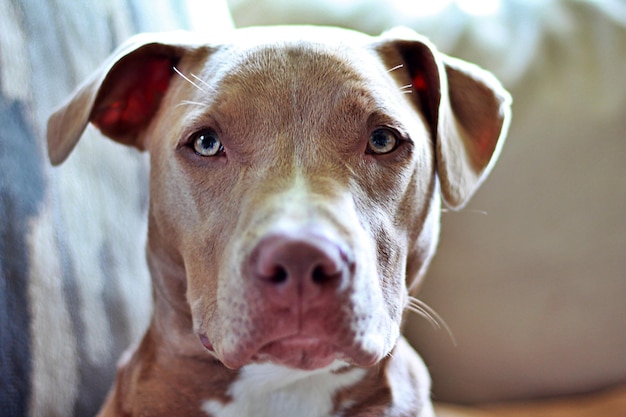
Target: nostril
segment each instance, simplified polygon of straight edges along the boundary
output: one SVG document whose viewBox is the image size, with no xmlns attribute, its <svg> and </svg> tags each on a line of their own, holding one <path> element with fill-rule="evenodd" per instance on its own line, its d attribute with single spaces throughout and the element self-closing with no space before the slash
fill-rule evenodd
<svg viewBox="0 0 626 417">
<path fill-rule="evenodd" d="M 326 284 L 339 279 L 340 275 L 340 272 L 332 273 L 328 273 L 326 269 L 323 265 L 319 265 L 313 269 L 312 274 L 312 280 L 315 284 L 320 285 Z"/>
<path fill-rule="evenodd" d="M 312 275 L 312 279 L 314 283 L 318 284 L 322 284 L 327 281 L 327 277 L 322 267 L 318 266 L 314 268 Z"/>
<path fill-rule="evenodd" d="M 288 279 L 288 273 L 286 269 L 285 268 L 281 266 L 277 266 L 273 273 L 267 277 L 267 281 L 268 281 L 274 284 L 280 284 L 286 282 Z"/>
<path fill-rule="evenodd" d="M 304 303 L 309 307 L 316 303 L 331 299 L 336 292 L 340 290 L 342 283 L 351 276 L 350 258 L 341 248 L 337 241 L 311 232 L 298 232 L 269 234 L 258 242 L 246 260 L 246 275 L 256 279 L 255 290 L 258 290 L 263 298 L 280 307 L 290 307 Z"/>
</svg>

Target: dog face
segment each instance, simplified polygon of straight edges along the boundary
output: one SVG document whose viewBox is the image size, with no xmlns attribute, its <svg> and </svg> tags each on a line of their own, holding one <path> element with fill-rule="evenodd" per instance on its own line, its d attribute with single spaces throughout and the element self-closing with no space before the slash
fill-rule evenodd
<svg viewBox="0 0 626 417">
<path fill-rule="evenodd" d="M 398 87 L 384 63 L 365 48 L 346 50 L 343 46 L 285 41 L 279 49 L 273 41 L 232 51 L 227 48 L 210 53 L 188 66 L 181 61 L 181 69 L 191 81 L 192 73 L 200 79 L 196 86 L 179 77 L 146 135 L 146 146 L 152 156 L 152 217 L 167 225 L 159 227 L 153 222 L 151 242 L 175 239 L 186 274 L 188 299 L 196 331 L 227 366 L 238 367 L 252 360 L 269 360 L 296 367 L 317 368 L 339 358 L 362 365 L 373 364 L 389 352 L 398 337 L 400 320 L 407 298 L 405 280 L 409 246 L 422 233 L 432 235 L 436 221 L 424 222 L 434 202 L 434 163 L 432 143 L 424 121 Z"/>
<path fill-rule="evenodd" d="M 509 98 L 496 81 L 480 70 L 441 55 L 423 39 L 388 35 L 378 39 L 338 29 L 275 28 L 238 31 L 227 41 L 203 46 L 194 40 L 140 40 L 125 48 L 52 119 L 49 125 L 49 148 L 53 162 L 64 159 L 89 119 L 111 138 L 150 151 L 151 165 L 148 259 L 155 289 L 155 316 L 180 316 L 178 334 L 195 334 L 210 352 L 230 369 L 265 360 L 300 369 L 318 369 L 338 360 L 361 366 L 372 366 L 390 352 L 397 340 L 410 285 L 418 282 L 436 247 L 439 219 L 439 182 L 445 200 L 452 206 L 462 206 L 487 173 L 506 132 Z"/>
</svg>

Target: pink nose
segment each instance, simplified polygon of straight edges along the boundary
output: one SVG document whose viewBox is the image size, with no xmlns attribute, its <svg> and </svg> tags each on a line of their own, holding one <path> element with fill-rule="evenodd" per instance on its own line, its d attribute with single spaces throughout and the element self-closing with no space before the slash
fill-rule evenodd
<svg viewBox="0 0 626 417">
<path fill-rule="evenodd" d="M 307 232 L 297 233 L 276 233 L 263 238 L 258 244 L 249 259 L 249 270 L 256 281 L 265 300 L 279 307 L 299 308 L 304 311 L 312 307 L 319 306 L 333 299 L 351 273 L 353 266 L 345 252 L 335 243 L 329 239 Z"/>
</svg>

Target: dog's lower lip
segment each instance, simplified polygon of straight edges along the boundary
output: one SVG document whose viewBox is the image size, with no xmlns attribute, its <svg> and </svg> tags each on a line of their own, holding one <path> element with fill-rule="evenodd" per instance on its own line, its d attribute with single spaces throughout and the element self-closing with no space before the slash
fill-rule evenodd
<svg viewBox="0 0 626 417">
<path fill-rule="evenodd" d="M 214 349 L 212 344 L 208 338 L 205 334 L 200 334 L 198 335 L 201 342 L 206 349 L 211 352 L 214 352 Z"/>
<path fill-rule="evenodd" d="M 320 339 L 310 336 L 292 336 L 277 341 L 272 343 L 277 342 L 289 348 L 305 348 L 312 347 L 321 343 Z"/>
<path fill-rule="evenodd" d="M 272 341 L 260 348 L 252 359 L 267 360 L 293 368 L 307 370 L 311 370 L 321 368 L 327 366 L 342 355 L 338 352 L 337 347 L 317 337 L 302 335 L 295 335 Z"/>
</svg>

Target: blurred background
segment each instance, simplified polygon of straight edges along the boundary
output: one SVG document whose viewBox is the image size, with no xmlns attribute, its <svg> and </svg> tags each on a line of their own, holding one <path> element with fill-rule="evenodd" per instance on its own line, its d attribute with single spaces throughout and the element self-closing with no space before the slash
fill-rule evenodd
<svg viewBox="0 0 626 417">
<path fill-rule="evenodd" d="M 44 137 L 47 115 L 124 40 L 135 32 L 190 29 L 209 35 L 238 26 L 266 24 L 317 24 L 342 26 L 376 34 L 397 25 L 407 26 L 429 37 L 441 51 L 476 63 L 493 72 L 513 94 L 513 123 L 498 164 L 468 207 L 459 212 L 443 211 L 441 245 L 419 294 L 449 324 L 457 343 L 416 315 L 407 322 L 407 334 L 431 370 L 435 399 L 464 403 L 531 399 L 588 392 L 626 383 L 626 3 L 622 0 L 232 0 L 149 0 L 74 1 L 0 0 L 0 416 L 93 415 L 108 390 L 119 354 L 143 332 L 151 309 L 149 282 L 144 260 L 146 189 L 146 156 L 102 138 L 91 128 L 65 164 L 53 169 L 47 162 Z"/>
<path fill-rule="evenodd" d="M 465 210 L 443 213 L 440 247 L 419 296 L 442 315 L 456 337 L 456 347 L 444 331 L 436 331 L 423 319 L 412 317 L 406 331 L 432 373 L 436 399 L 469 403 L 540 397 L 590 391 L 626 382 L 626 2 L 614 0 L 449 0 L 431 1 L 409 0 L 229 0 L 235 26 L 294 23 L 337 25 L 376 34 L 396 25 L 407 26 L 429 37 L 442 52 L 476 63 L 494 73 L 514 95 L 513 116 L 509 137 L 494 171 Z"/>
</svg>

